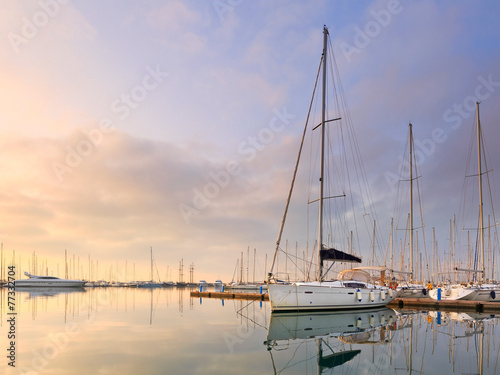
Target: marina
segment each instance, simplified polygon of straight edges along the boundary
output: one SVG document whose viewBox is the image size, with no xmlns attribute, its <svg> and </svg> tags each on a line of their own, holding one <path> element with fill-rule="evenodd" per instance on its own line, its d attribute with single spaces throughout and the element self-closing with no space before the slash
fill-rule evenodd
<svg viewBox="0 0 500 375">
<path fill-rule="evenodd" d="M 298 1 L 178 0 L 91 2 L 79 0 L 3 0 L 0 5 L 0 153 L 0 341 L 2 348 L 0 374 L 11 375 L 226 375 L 387 375 L 500 375 L 500 221 L 498 217 L 500 140 L 500 2 L 437 0 Z"/>
</svg>

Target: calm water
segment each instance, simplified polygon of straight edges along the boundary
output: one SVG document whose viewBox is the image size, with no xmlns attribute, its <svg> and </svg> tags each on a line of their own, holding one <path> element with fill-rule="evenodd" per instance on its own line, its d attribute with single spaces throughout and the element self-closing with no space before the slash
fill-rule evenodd
<svg viewBox="0 0 500 375">
<path fill-rule="evenodd" d="M 9 359 L 2 355 L 1 372 L 9 374 L 273 374 L 490 374 L 500 373 L 498 319 L 487 315 L 447 313 L 411 313 L 384 309 L 324 314 L 271 314 L 268 303 L 242 301 L 190 298 L 188 289 L 169 289 L 97 288 L 72 292 L 60 291 L 16 291 L 16 369 L 8 366 Z M 2 290 L 1 323 L 2 353 L 9 353 L 9 328 L 6 289 Z"/>
</svg>

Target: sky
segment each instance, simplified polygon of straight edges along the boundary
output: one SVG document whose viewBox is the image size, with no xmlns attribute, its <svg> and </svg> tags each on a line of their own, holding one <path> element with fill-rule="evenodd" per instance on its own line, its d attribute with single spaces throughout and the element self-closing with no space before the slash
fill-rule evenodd
<svg viewBox="0 0 500 375">
<path fill-rule="evenodd" d="M 450 219 L 460 214 L 468 152 L 473 134 L 476 101 L 481 101 L 481 119 L 488 155 L 491 195 L 499 196 L 497 170 L 500 164 L 500 150 L 497 146 L 500 90 L 500 4 L 489 1 L 295 1 L 216 0 L 212 1 L 104 1 L 62 0 L 4 1 L 0 6 L 0 168 L 0 237 L 6 262 L 16 255 L 19 275 L 37 262 L 37 270 L 63 276 L 65 252 L 77 271 L 71 276 L 88 277 L 89 267 L 105 277 L 149 279 L 150 247 L 153 251 L 157 278 L 177 281 L 180 259 L 184 262 L 184 280 L 188 279 L 188 266 L 194 263 L 194 279 L 232 281 L 237 259 L 250 248 L 250 276 L 255 248 L 257 278 L 263 278 L 273 253 L 322 50 L 323 24 L 328 28 L 376 211 L 378 237 L 377 264 L 387 263 L 387 244 L 397 201 L 401 164 L 407 141 L 409 121 L 413 125 L 427 246 L 432 249 L 431 228 L 435 227 L 440 260 L 448 257 Z M 285 234 L 291 249 L 305 245 L 299 224 Z M 466 243 L 456 240 L 457 257 L 466 253 Z M 355 249 L 365 259 L 369 259 L 370 248 Z M 428 260 L 434 262 L 431 249 L 426 251 Z"/>
</svg>

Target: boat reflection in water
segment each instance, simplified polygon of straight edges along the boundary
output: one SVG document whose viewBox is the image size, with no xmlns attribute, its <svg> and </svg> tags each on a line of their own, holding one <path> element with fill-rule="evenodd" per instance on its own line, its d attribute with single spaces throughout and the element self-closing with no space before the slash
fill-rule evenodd
<svg viewBox="0 0 500 375">
<path fill-rule="evenodd" d="M 305 371 L 309 371 L 312 365 L 317 366 L 319 375 L 326 369 L 331 369 L 345 364 L 359 355 L 362 350 L 352 345 L 371 344 L 369 345 L 385 344 L 389 341 L 386 337 L 387 326 L 394 323 L 396 319 L 396 313 L 391 308 L 383 307 L 375 309 L 363 310 L 359 309 L 339 312 L 273 313 L 270 321 L 267 339 L 264 343 L 270 353 L 273 367 L 275 373 L 280 373 L 286 369 L 294 367 L 293 373 L 300 368 Z M 277 371 L 275 355 L 281 356 L 283 352 L 287 352 L 292 356 L 285 359 L 283 369 Z M 310 352 L 311 348 L 305 349 L 310 343 L 316 344 L 316 356 L 311 356 Z M 306 360 L 296 353 L 301 348 L 306 350 Z"/>
<path fill-rule="evenodd" d="M 69 294 L 86 293 L 86 289 L 82 287 L 24 287 L 16 286 L 15 290 L 22 295 L 26 293 L 28 294 L 27 299 L 37 298 L 42 297 L 53 297 L 57 296 L 61 294 Z"/>
</svg>

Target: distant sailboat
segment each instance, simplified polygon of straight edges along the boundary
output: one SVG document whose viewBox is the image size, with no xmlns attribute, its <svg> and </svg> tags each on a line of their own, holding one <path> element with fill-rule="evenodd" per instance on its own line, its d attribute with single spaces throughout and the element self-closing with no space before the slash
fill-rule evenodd
<svg viewBox="0 0 500 375">
<path fill-rule="evenodd" d="M 321 124 L 314 129 L 320 127 L 321 135 L 319 191 L 319 204 L 318 261 L 317 280 L 310 282 L 283 283 L 273 274 L 273 270 L 278 251 L 287 210 L 289 204 L 295 178 L 296 168 L 278 238 L 271 269 L 268 278 L 268 292 L 272 311 L 299 311 L 310 310 L 371 308 L 386 305 L 395 298 L 395 293 L 387 287 L 373 284 L 370 274 L 362 269 L 347 270 L 340 274 L 337 280 L 326 281 L 323 266 L 325 261 L 359 263 L 361 262 L 361 258 L 334 248 L 327 248 L 324 244 L 323 225 L 324 201 L 332 197 L 325 197 L 324 188 L 325 174 L 325 144 L 326 140 L 325 125 L 331 121 L 340 120 L 340 118 L 330 120 L 326 118 L 326 85 L 328 53 L 327 49 L 329 33 L 326 27 L 322 30 L 324 35 L 322 60 L 321 64 L 323 76 L 322 81 L 322 105 Z M 385 272 L 386 268 L 382 267 L 378 270 Z M 374 270 L 375 266 L 369 269 Z"/>
<path fill-rule="evenodd" d="M 183 260 L 182 258 L 179 264 L 179 281 L 174 285 L 179 288 L 184 288 L 188 286 L 188 283 L 184 282 L 183 277 L 184 276 L 183 271 Z"/>
<path fill-rule="evenodd" d="M 163 285 L 163 283 L 154 281 L 153 272 L 153 256 L 152 247 L 150 247 L 151 270 L 151 280 L 149 281 L 143 282 L 138 284 L 138 287 L 141 288 L 153 288 L 162 287 Z"/>
<path fill-rule="evenodd" d="M 228 290 L 245 291 L 259 291 L 260 289 L 267 290 L 267 284 L 260 282 L 255 282 L 255 267 L 256 251 L 254 248 L 253 276 L 254 275 L 252 283 L 249 280 L 249 247 L 247 250 L 247 277 L 245 283 L 243 276 L 243 252 L 241 252 L 241 260 L 240 275 L 239 280 L 235 281 L 233 276 L 233 280 L 229 284 L 224 287 Z M 235 270 L 235 274 L 238 267 L 238 261 Z"/>
<path fill-rule="evenodd" d="M 414 167 L 413 162 L 415 157 L 414 152 L 414 144 L 412 124 L 410 122 L 409 127 L 409 167 L 410 197 L 409 232 L 409 243 L 410 261 L 409 282 L 405 284 L 400 284 L 397 288 L 398 292 L 397 296 L 400 298 L 429 298 L 428 291 L 425 285 L 421 282 L 414 282 L 416 276 L 415 271 L 415 259 L 414 236 L 414 206 L 413 181 L 419 176 L 414 176 L 413 171 L 416 170 L 416 164 Z"/>
</svg>

